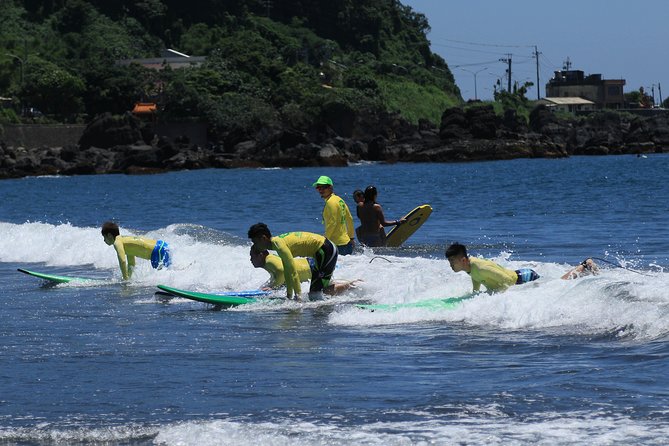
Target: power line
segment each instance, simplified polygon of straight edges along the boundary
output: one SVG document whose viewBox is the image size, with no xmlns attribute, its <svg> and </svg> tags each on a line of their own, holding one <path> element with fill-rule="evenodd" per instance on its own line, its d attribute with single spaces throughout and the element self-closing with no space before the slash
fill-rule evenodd
<svg viewBox="0 0 669 446">
<path fill-rule="evenodd" d="M 453 65 L 449 65 L 453 68 L 456 68 L 472 66 L 477 66 L 495 64 L 499 61 L 498 60 L 494 60 L 492 61 L 481 62 L 473 63 L 468 63 Z"/>
<path fill-rule="evenodd" d="M 536 45 L 506 45 L 489 43 L 471 42 L 459 40 L 449 39 L 439 39 L 444 41 L 457 43 L 470 45 L 481 46 L 491 47 L 510 48 L 532 48 Z"/>
<path fill-rule="evenodd" d="M 487 54 L 499 55 L 504 53 L 488 51 L 472 49 L 473 48 L 465 48 L 442 44 L 435 43 L 431 43 L 431 46 L 443 47 L 448 48 L 472 52 Z"/>
</svg>

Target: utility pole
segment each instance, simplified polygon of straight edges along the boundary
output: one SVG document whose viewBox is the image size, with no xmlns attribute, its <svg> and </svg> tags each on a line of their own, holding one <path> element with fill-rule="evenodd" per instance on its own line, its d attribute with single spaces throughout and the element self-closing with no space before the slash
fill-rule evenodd
<svg viewBox="0 0 669 446">
<path fill-rule="evenodd" d="M 270 18 L 270 10 L 272 6 L 272 0 L 264 0 L 264 6 L 266 6 L 267 10 L 266 14 L 267 18 Z"/>
<path fill-rule="evenodd" d="M 508 78 L 508 87 L 507 91 L 511 94 L 512 74 L 511 68 L 512 64 L 512 54 L 507 54 L 508 58 L 500 58 L 499 61 L 503 62 L 508 64 L 507 72 Z"/>
<path fill-rule="evenodd" d="M 655 84 L 652 84 L 651 89 L 651 95 L 653 103 L 653 107 L 654 107 L 656 103 L 655 100 Z"/>
<path fill-rule="evenodd" d="M 537 100 L 540 100 L 540 92 L 539 65 L 539 54 L 541 54 L 538 50 L 536 44 L 534 47 L 535 51 L 536 65 L 536 76 L 537 82 L 536 86 L 537 92 Z"/>
<path fill-rule="evenodd" d="M 461 67 L 462 70 L 470 73 L 473 74 L 474 78 L 475 92 L 475 100 L 478 100 L 477 93 L 477 74 L 480 72 L 487 70 L 487 66 L 486 68 L 482 68 L 482 69 L 475 72 L 462 68 Z"/>
<path fill-rule="evenodd" d="M 661 90 L 661 85 L 658 81 L 658 85 L 659 101 L 660 101 L 659 103 L 660 107 L 663 107 L 663 104 Z"/>
</svg>

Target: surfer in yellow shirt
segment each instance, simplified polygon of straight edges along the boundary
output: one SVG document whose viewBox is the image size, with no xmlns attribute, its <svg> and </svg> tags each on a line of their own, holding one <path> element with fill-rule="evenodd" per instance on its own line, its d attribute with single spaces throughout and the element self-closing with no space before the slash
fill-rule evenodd
<svg viewBox="0 0 669 446">
<path fill-rule="evenodd" d="M 317 293 L 329 286 L 337 262 L 338 252 L 333 242 L 321 235 L 308 232 L 291 232 L 282 234 L 278 236 L 272 236 L 268 227 L 263 223 L 256 223 L 249 228 L 248 237 L 252 240 L 254 249 L 258 251 L 271 250 L 276 251 L 282 262 L 287 293 L 287 298 L 291 299 L 294 295 L 297 300 L 301 293 L 301 282 L 296 264 L 295 257 L 310 257 L 314 259 L 309 294 Z"/>
<path fill-rule="evenodd" d="M 121 236 L 118 225 L 112 222 L 105 222 L 102 226 L 101 232 L 106 244 L 111 246 L 113 245 L 116 252 L 123 280 L 128 280 L 132 275 L 135 264 L 135 258 L 137 257 L 151 261 L 152 267 L 158 269 L 170 266 L 171 262 L 170 254 L 168 244 L 161 240 L 155 240 L 147 238 L 132 236 Z"/>
<path fill-rule="evenodd" d="M 527 268 L 516 270 L 507 269 L 489 260 L 473 257 L 469 257 L 465 246 L 458 243 L 454 243 L 447 248 L 445 254 L 454 272 L 466 271 L 470 276 L 473 284 L 473 291 L 476 292 L 480 291 L 480 286 L 484 285 L 488 293 L 500 292 L 504 291 L 510 286 L 524 283 L 536 280 L 540 277 L 534 270 Z"/>
<path fill-rule="evenodd" d="M 345 201 L 333 193 L 333 182 L 329 176 L 320 176 L 312 186 L 316 188 L 325 202 L 325 204 L 322 215 L 325 228 L 325 237 L 333 242 L 337 247 L 338 253 L 342 255 L 352 254 L 355 242 L 354 238 L 355 236 L 352 215 Z"/>
<path fill-rule="evenodd" d="M 270 274 L 270 278 L 260 289 L 274 288 L 278 288 L 285 284 L 285 278 L 283 264 L 279 256 L 271 254 L 266 250 L 258 251 L 253 247 L 251 247 L 250 254 L 250 260 L 254 267 L 264 269 Z M 312 276 L 312 270 L 314 263 L 312 258 L 305 258 L 301 257 L 294 259 L 299 278 L 301 282 L 310 280 Z M 334 295 L 342 293 L 355 286 L 356 282 L 360 281 L 360 278 L 352 281 L 331 282 L 322 292 L 329 295 Z"/>
</svg>

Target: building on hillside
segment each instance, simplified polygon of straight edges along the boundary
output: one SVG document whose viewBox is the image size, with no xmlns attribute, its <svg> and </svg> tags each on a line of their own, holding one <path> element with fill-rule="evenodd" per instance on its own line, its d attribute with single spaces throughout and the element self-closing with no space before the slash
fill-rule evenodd
<svg viewBox="0 0 669 446">
<path fill-rule="evenodd" d="M 14 102 L 12 98 L 2 97 L 0 97 L 0 107 L 5 108 L 12 108 Z"/>
<path fill-rule="evenodd" d="M 155 122 L 157 107 L 156 103 L 150 102 L 149 103 L 137 102 L 132 110 L 132 114 L 140 119 Z"/>
<path fill-rule="evenodd" d="M 547 82 L 546 87 L 546 98 L 582 98 L 593 102 L 595 109 L 620 109 L 625 108 L 625 101 L 623 93 L 623 87 L 626 82 L 624 79 L 602 79 L 602 74 L 592 74 L 585 76 L 583 71 L 577 70 L 564 69 L 560 71 L 555 71 L 554 77 Z"/>
<path fill-rule="evenodd" d="M 591 111 L 595 110 L 595 102 L 579 97 L 545 97 L 536 102 L 539 105 L 544 105 L 552 111 L 559 111 L 573 113 L 584 111 Z"/>
<path fill-rule="evenodd" d="M 190 56 L 171 49 L 162 50 L 160 57 L 154 58 L 144 58 L 119 60 L 117 63 L 120 65 L 129 65 L 133 63 L 136 63 L 151 69 L 160 70 L 168 66 L 173 69 L 195 66 L 200 66 L 207 58 L 203 56 Z"/>
</svg>

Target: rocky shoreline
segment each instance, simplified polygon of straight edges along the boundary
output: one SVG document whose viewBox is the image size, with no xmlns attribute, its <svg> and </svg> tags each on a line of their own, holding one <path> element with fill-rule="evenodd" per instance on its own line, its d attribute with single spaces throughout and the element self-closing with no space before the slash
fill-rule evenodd
<svg viewBox="0 0 669 446">
<path fill-rule="evenodd" d="M 624 113 L 602 112 L 580 119 L 561 119 L 542 106 L 537 108 L 530 114 L 529 125 L 511 112 L 499 118 L 489 105 L 465 109 L 454 108 L 444 111 L 439 129 L 424 121 L 415 126 L 395 115 L 373 116 L 345 116 L 333 118 L 350 124 L 336 127 L 323 123 L 318 129 L 305 133 L 275 127 L 262 129 L 252 136 L 217 135 L 217 144 L 198 145 L 190 142 L 187 137 L 160 137 L 153 133 L 150 126 L 129 115 L 122 116 L 100 115 L 85 128 L 78 144 L 59 147 L 16 148 L 0 138 L 0 179 L 42 175 L 74 175 L 115 173 L 142 174 L 188 169 L 218 168 L 263 167 L 343 166 L 360 161 L 401 162 L 459 162 L 524 158 L 554 158 L 583 155 L 662 153 L 669 151 L 669 113 L 659 111 L 652 116 L 644 117 Z"/>
</svg>

